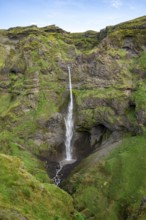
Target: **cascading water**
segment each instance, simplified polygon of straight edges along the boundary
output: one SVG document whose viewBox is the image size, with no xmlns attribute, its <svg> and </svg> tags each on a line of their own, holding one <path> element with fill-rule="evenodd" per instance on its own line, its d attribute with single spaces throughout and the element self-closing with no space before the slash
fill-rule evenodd
<svg viewBox="0 0 146 220">
<path fill-rule="evenodd" d="M 73 116 L 73 96 L 72 91 L 71 74 L 70 68 L 68 65 L 69 82 L 70 98 L 68 107 L 67 116 L 65 118 L 65 125 L 66 129 L 65 140 L 65 159 L 59 162 L 59 166 L 56 170 L 56 174 L 54 178 L 53 179 L 55 184 L 58 185 L 60 184 L 62 175 L 64 175 L 60 172 L 63 171 L 63 167 L 69 164 L 71 164 L 75 163 L 76 159 L 73 159 L 73 148 L 72 144 L 73 130 L 74 125 Z"/>
<path fill-rule="evenodd" d="M 70 67 L 68 66 L 69 82 L 70 96 L 70 100 L 69 102 L 67 115 L 65 119 L 66 133 L 65 146 L 66 154 L 66 158 L 64 159 L 68 160 L 68 161 L 73 159 L 73 155 L 72 155 L 73 153 L 72 144 L 73 130 L 74 123 L 73 118 L 73 96 L 72 91 L 71 74 Z"/>
</svg>

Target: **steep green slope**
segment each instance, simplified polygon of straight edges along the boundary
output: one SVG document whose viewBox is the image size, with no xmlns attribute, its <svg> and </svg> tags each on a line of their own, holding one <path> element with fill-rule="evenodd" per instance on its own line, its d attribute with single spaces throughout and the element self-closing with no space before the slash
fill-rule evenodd
<svg viewBox="0 0 146 220">
<path fill-rule="evenodd" d="M 146 169 L 146 137 L 140 136 L 135 137 L 130 137 L 123 140 L 119 147 L 111 152 L 110 155 L 103 159 L 98 159 L 100 153 L 96 152 L 88 158 L 83 161 L 79 167 L 77 167 L 70 179 L 66 187 L 70 192 L 74 199 L 74 203 L 76 208 L 89 219 L 99 219 L 116 220 L 137 219 L 142 220 L 146 219 L 146 205 L 145 203 L 140 207 L 141 202 L 146 195 L 146 177 L 145 173 Z"/>
<path fill-rule="evenodd" d="M 0 219 L 5 220 L 20 220 L 24 219 L 31 220 L 46 220 L 50 219 L 55 220 L 60 219 L 68 220 L 75 219 L 74 210 L 72 203 L 72 198 L 66 193 L 57 187 L 51 184 L 45 184 L 41 183 L 25 170 L 23 163 L 16 157 L 8 156 L 1 154 L 0 157 L 0 162 L 1 166 L 0 173 Z"/>
</svg>

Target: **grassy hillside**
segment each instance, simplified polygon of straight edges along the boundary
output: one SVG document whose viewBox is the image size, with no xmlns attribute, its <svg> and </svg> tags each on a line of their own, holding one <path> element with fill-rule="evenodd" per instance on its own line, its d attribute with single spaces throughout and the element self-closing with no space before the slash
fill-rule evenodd
<svg viewBox="0 0 146 220">
<path fill-rule="evenodd" d="M 72 198 L 65 192 L 60 189 L 54 185 L 46 183 L 40 183 L 36 178 L 26 171 L 24 164 L 17 157 L 7 156 L 3 154 L 0 154 L 0 162 L 1 166 L 0 173 L 0 219 L 5 220 L 20 220 L 24 219 L 31 220 L 56 220 L 58 219 L 63 220 L 67 220 L 75 219 L 75 211 L 72 202 Z"/>
<path fill-rule="evenodd" d="M 108 220 L 129 220 L 135 219 L 142 220 L 146 219 L 146 205 L 145 203 L 140 207 L 141 202 L 146 195 L 146 174 L 145 176 L 146 168 L 146 137 L 140 136 L 135 137 L 131 137 L 124 139 L 118 148 L 112 151 L 108 157 L 103 160 L 98 161 L 98 153 L 91 155 L 88 159 L 84 160 L 82 164 L 77 168 L 67 185 L 67 187 L 74 199 L 74 203 L 76 208 L 84 215 L 89 219 Z"/>
</svg>

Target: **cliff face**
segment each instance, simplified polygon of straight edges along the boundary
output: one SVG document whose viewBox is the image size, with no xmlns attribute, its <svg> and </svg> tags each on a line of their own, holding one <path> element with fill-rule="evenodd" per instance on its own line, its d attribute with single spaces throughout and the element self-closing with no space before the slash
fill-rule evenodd
<svg viewBox="0 0 146 220">
<path fill-rule="evenodd" d="M 108 27 L 99 33 L 91 31 L 79 34 L 70 34 L 54 26 L 39 28 L 32 26 L 23 28 L 19 27 L 0 31 L 0 89 L 1 95 L 0 102 L 2 106 L 0 112 L 1 128 L 1 134 L 0 139 L 3 143 L 4 152 L 9 143 L 14 142 L 36 153 L 45 151 L 49 152 L 49 156 L 55 155 L 55 151 L 59 152 L 63 152 L 64 130 L 64 116 L 66 109 L 68 97 L 68 77 L 67 66 L 70 65 L 72 74 L 73 90 L 76 107 L 75 117 L 76 123 L 76 127 L 75 144 L 83 136 L 86 130 L 91 140 L 91 146 L 96 144 L 104 132 L 112 134 L 115 138 L 122 132 L 129 132 L 136 134 L 144 132 L 146 123 L 145 96 L 145 73 L 146 41 L 145 37 L 146 29 L 145 24 L 146 18 L 142 17 L 130 22 L 125 23 L 112 27 Z"/>
<path fill-rule="evenodd" d="M 120 137 L 126 134 L 134 135 L 145 134 L 146 126 L 146 37 L 146 16 L 114 26 L 106 28 L 98 33 L 93 31 L 88 31 L 84 33 L 69 33 L 55 26 L 51 26 L 40 28 L 33 26 L 12 28 L 8 30 L 0 30 L 0 139 L 0 152 L 16 156 L 23 160 L 26 166 L 28 171 L 37 177 L 37 169 L 33 169 L 28 165 L 31 157 L 35 160 L 34 167 L 39 167 L 38 162 L 33 155 L 48 159 L 51 161 L 57 161 L 64 157 L 64 117 L 66 113 L 69 96 L 68 85 L 68 72 L 67 70 L 68 64 L 71 68 L 73 90 L 75 109 L 74 113 L 75 119 L 74 146 L 77 157 L 80 158 L 87 155 L 93 150 L 97 149 L 103 142 L 119 140 Z"/>
</svg>

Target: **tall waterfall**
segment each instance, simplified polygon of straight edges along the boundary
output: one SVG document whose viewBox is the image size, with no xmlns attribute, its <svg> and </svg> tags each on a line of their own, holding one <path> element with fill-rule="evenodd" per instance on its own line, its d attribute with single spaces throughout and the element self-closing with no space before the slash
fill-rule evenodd
<svg viewBox="0 0 146 220">
<path fill-rule="evenodd" d="M 74 124 L 73 117 L 73 98 L 72 91 L 71 74 L 70 67 L 68 66 L 69 82 L 70 96 L 70 100 L 69 102 L 67 115 L 65 119 L 66 133 L 65 143 L 66 151 L 66 158 L 64 159 L 68 160 L 68 161 L 73 159 L 73 154 L 72 156 L 73 152 L 72 145 L 71 141 L 72 143 L 73 131 Z"/>
<path fill-rule="evenodd" d="M 74 125 L 73 116 L 73 96 L 72 91 L 71 74 L 70 67 L 68 66 L 69 83 L 70 97 L 69 103 L 68 105 L 67 114 L 65 118 L 65 125 L 66 129 L 65 140 L 65 148 L 66 152 L 65 159 L 59 162 L 59 168 L 56 169 L 56 174 L 54 178 L 53 177 L 54 182 L 56 185 L 60 185 L 63 174 L 63 169 L 66 165 L 75 163 L 76 161 L 76 159 L 73 159 L 73 148 L 72 144 L 73 130 Z"/>
</svg>

